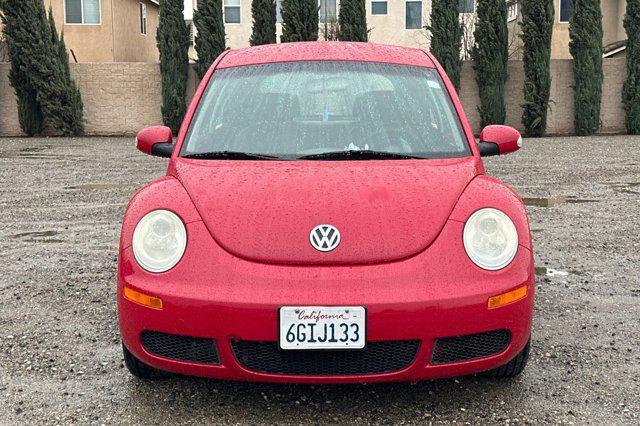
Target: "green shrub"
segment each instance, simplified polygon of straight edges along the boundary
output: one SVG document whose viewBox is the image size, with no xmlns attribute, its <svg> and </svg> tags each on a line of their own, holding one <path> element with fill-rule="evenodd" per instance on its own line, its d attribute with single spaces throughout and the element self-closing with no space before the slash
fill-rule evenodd
<svg viewBox="0 0 640 426">
<path fill-rule="evenodd" d="M 626 61 L 627 65 L 627 77 L 623 89 L 623 98 L 626 114 L 626 126 L 629 134 L 640 134 L 640 2 L 634 1 L 627 1 L 626 15 L 624 21 L 624 26 L 626 30 L 628 40 L 626 49 L 627 55 Z"/>
<path fill-rule="evenodd" d="M 283 26 L 281 42 L 317 41 L 319 29 L 319 21 L 318 4 L 317 0 L 282 0 L 281 7 L 281 11 L 283 22 Z"/>
<path fill-rule="evenodd" d="M 554 0 L 530 0 L 522 2 L 522 20 L 523 60 L 525 80 L 524 85 L 524 99 L 522 121 L 526 134 L 530 136 L 543 136 L 546 131 L 551 82 L 550 64 L 551 54 L 551 43 L 554 18 Z"/>
<path fill-rule="evenodd" d="M 342 41 L 368 42 L 368 32 L 366 18 L 365 0 L 341 0 L 338 21 L 338 39 Z"/>
<path fill-rule="evenodd" d="M 250 39 L 250 45 L 252 46 L 276 43 L 276 4 L 274 0 L 253 0 L 251 8 L 253 21 L 252 32 Z"/>
<path fill-rule="evenodd" d="M 460 76 L 462 64 L 461 55 L 462 33 L 462 27 L 459 17 L 459 0 L 433 0 L 431 19 L 431 23 L 427 28 L 431 34 L 430 50 L 440 63 L 456 89 L 460 90 Z"/>
<path fill-rule="evenodd" d="M 573 12 L 569 29 L 570 39 L 569 48 L 573 58 L 574 88 L 574 122 L 576 135 L 592 135 L 600 128 L 600 116 L 603 78 L 602 57 L 602 43 L 603 39 L 602 18 L 600 0 L 573 0 Z"/>
<path fill-rule="evenodd" d="M 196 72 L 199 78 L 202 79 L 214 61 L 226 48 L 226 38 L 222 10 L 222 0 L 199 0 L 198 4 L 198 8 L 194 13 L 193 21 L 197 31 L 195 38 L 195 47 L 198 57 L 195 67 Z"/>
<path fill-rule="evenodd" d="M 16 92 L 18 99 L 19 118 L 23 131 L 29 135 L 39 134 L 43 128 L 43 123 L 47 123 L 55 131 L 63 135 L 80 135 L 84 132 L 82 104 L 79 91 L 70 76 L 68 60 L 63 40 L 58 38 L 52 19 L 47 20 L 43 2 L 39 0 L 3 0 L 0 6 L 3 14 L 4 30 L 8 45 L 12 67 L 10 74 L 10 81 Z"/>
<path fill-rule="evenodd" d="M 188 75 L 188 64 L 189 30 L 184 20 L 183 11 L 184 4 L 183 0 L 161 0 L 160 5 L 160 11 L 157 33 L 157 43 L 160 56 L 160 66 L 162 86 L 162 115 L 164 124 L 172 130 L 174 134 L 178 132 L 184 115 L 186 111 L 186 90 Z"/>
<path fill-rule="evenodd" d="M 506 109 L 504 99 L 504 89 L 507 78 L 508 48 L 507 9 L 505 0 L 480 0 L 477 5 L 477 22 L 474 33 L 475 45 L 471 53 L 474 62 L 473 66 L 476 73 L 476 79 L 479 91 L 480 104 L 478 108 L 482 127 L 492 124 L 504 124 L 506 116 Z"/>
</svg>

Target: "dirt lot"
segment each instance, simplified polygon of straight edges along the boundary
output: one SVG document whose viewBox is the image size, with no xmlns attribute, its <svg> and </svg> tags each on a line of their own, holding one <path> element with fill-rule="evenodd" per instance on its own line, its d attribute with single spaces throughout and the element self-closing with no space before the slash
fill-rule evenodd
<svg viewBox="0 0 640 426">
<path fill-rule="evenodd" d="M 640 417 L 640 138 L 620 137 L 530 139 L 520 153 L 487 161 L 488 171 L 513 186 L 528 201 L 538 269 L 532 360 L 522 377 L 509 381 L 491 381 L 475 377 L 408 384 L 341 386 L 295 386 L 237 383 L 185 378 L 149 383 L 134 380 L 123 367 L 116 320 L 115 279 L 119 227 L 125 204 L 139 186 L 162 175 L 167 161 L 136 153 L 131 139 L 0 139 L 0 256 L 0 423 L 346 423 L 450 423 L 555 423 L 638 424 Z"/>
</svg>

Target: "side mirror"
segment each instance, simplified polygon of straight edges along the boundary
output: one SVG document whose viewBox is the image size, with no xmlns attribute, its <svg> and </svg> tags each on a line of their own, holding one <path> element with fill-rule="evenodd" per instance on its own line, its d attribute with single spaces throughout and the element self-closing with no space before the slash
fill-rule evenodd
<svg viewBox="0 0 640 426">
<path fill-rule="evenodd" d="M 502 155 L 517 151 L 522 147 L 522 143 L 523 141 L 520 133 L 512 127 L 501 125 L 489 125 L 483 129 L 480 135 L 480 140 L 478 146 L 481 157 L 487 156 Z"/>
<path fill-rule="evenodd" d="M 172 140 L 172 132 L 168 127 L 162 126 L 154 126 L 145 128 L 138 133 L 136 139 L 136 145 L 137 149 L 146 154 L 161 157 L 170 157 L 172 154 L 174 146 Z"/>
</svg>

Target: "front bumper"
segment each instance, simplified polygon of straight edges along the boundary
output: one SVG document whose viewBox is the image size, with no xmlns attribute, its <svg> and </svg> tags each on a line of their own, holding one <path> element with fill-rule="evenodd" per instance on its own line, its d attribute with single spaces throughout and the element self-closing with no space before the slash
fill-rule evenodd
<svg viewBox="0 0 640 426">
<path fill-rule="evenodd" d="M 486 370 L 505 364 L 523 349 L 530 335 L 534 287 L 532 252 L 521 246 L 514 261 L 504 270 L 492 272 L 482 271 L 469 261 L 459 241 L 463 224 L 451 220 L 436 241 L 425 251 L 411 258 L 386 264 L 332 267 L 311 267 L 259 264 L 235 257 L 216 246 L 201 221 L 187 224 L 190 242 L 183 260 L 173 270 L 160 274 L 149 274 L 136 264 L 130 247 L 120 251 L 118 285 L 119 319 L 123 343 L 137 358 L 153 367 L 182 374 L 233 380 L 316 383 L 407 381 L 464 375 Z M 420 344 L 413 362 L 399 371 L 376 374 L 316 375 L 271 374 L 243 368 L 232 348 L 232 341 L 276 342 L 278 338 L 278 306 L 365 306 L 367 310 L 367 341 L 372 342 L 418 340 Z M 141 334 L 147 330 L 179 335 L 215 339 L 220 365 L 205 365 L 168 359 L 151 354 L 141 343 Z M 504 351 L 481 359 L 433 365 L 432 355 L 436 339 L 508 329 L 510 340 Z M 528 294 L 524 299 L 496 309 L 487 309 L 487 298 L 521 286 L 528 285 Z M 123 286 L 163 299 L 163 310 L 150 309 L 122 298 Z"/>
</svg>

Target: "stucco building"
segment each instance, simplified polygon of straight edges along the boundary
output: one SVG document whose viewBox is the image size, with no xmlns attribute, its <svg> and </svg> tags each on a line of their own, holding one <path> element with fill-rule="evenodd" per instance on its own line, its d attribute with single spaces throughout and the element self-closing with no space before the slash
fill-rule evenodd
<svg viewBox="0 0 640 426">
<path fill-rule="evenodd" d="M 429 47 L 429 34 L 423 27 L 428 24 L 431 11 L 431 0 L 366 0 L 367 24 L 370 31 L 370 41 L 375 43 L 399 45 L 418 47 Z M 252 30 L 251 0 L 222 0 L 226 34 L 228 48 L 239 48 L 248 46 Z M 319 30 L 319 40 L 335 38 L 335 23 L 337 22 L 340 0 L 318 0 L 320 21 Z M 197 8 L 197 0 L 185 0 L 185 19 L 193 27 L 192 22 L 193 10 Z M 475 0 L 461 0 L 461 9 L 467 4 L 464 15 L 475 16 L 474 7 Z M 280 10 L 281 0 L 276 0 L 277 12 L 277 32 L 279 37 L 282 30 Z M 191 57 L 195 58 L 195 53 L 192 48 Z"/>
<path fill-rule="evenodd" d="M 627 36 L 623 24 L 626 8 L 626 0 L 600 0 L 603 19 L 603 45 L 606 57 L 624 55 Z M 573 11 L 574 0 L 554 0 L 555 11 L 551 55 L 553 59 L 571 59 L 569 48 L 569 24 Z M 520 28 L 517 24 L 521 19 L 521 7 L 522 0 L 507 0 L 510 11 L 509 15 L 512 20 L 509 24 L 512 58 L 518 58 L 521 42 L 519 38 Z"/>
<path fill-rule="evenodd" d="M 47 11 L 51 5 L 58 31 L 64 32 L 65 41 L 71 62 L 158 62 L 159 55 L 156 45 L 156 34 L 159 12 L 159 0 L 43 0 Z"/>
</svg>

